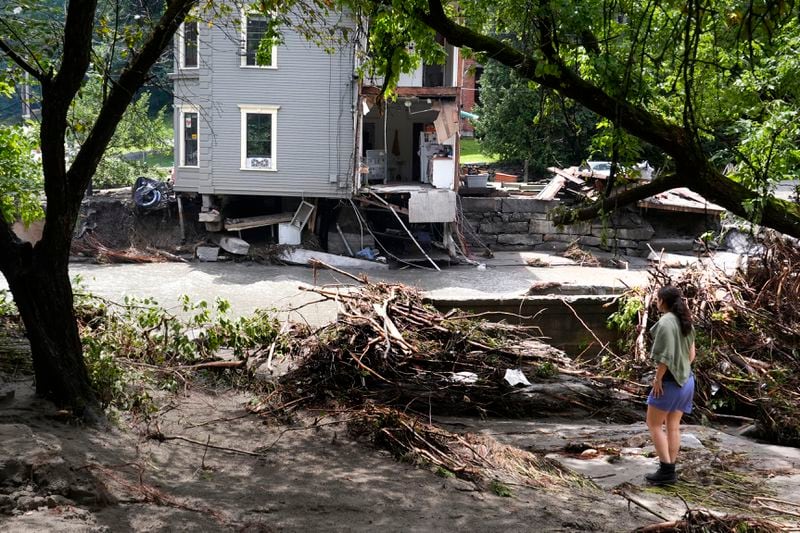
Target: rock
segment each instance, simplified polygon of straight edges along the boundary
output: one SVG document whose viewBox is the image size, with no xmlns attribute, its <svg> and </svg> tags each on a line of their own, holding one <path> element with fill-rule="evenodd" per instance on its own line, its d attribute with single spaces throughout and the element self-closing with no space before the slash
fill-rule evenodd
<svg viewBox="0 0 800 533">
<path fill-rule="evenodd" d="M 75 476 L 62 457 L 54 457 L 48 462 L 40 466 L 33 467 L 32 480 L 41 488 L 46 488 L 48 492 L 64 495 L 69 491 L 69 487 L 74 483 Z"/>
<path fill-rule="evenodd" d="M 501 199 L 490 197 L 486 198 L 472 197 L 466 197 L 461 199 L 464 212 L 480 213 L 491 212 L 496 212 L 501 210 Z"/>
<path fill-rule="evenodd" d="M 51 508 L 55 507 L 68 506 L 74 506 L 75 502 L 61 495 L 56 494 L 45 497 L 45 502 L 47 506 Z"/>
<path fill-rule="evenodd" d="M 650 244 L 654 251 L 659 252 L 663 251 L 667 252 L 692 251 L 694 248 L 694 241 L 690 238 L 660 238 L 658 239 L 651 239 Z"/>
<path fill-rule="evenodd" d="M 649 443 L 649 436 L 638 434 L 640 435 L 635 435 L 626 440 L 626 447 L 633 448 L 641 448 L 645 446 L 645 445 Z"/>
<path fill-rule="evenodd" d="M 31 490 L 26 488 L 11 493 L 9 496 L 14 500 L 17 500 L 21 498 L 34 496 L 36 494 Z"/>
<path fill-rule="evenodd" d="M 593 457 L 598 455 L 599 454 L 598 450 L 591 448 L 589 448 L 580 453 L 581 457 Z"/>
<path fill-rule="evenodd" d="M 242 239 L 229 236 L 223 236 L 219 238 L 219 244 L 222 249 L 229 253 L 239 255 L 247 255 L 250 248 L 250 244 Z"/>
<path fill-rule="evenodd" d="M 481 223 L 479 230 L 481 234 L 513 234 L 528 233 L 528 222 L 509 222 L 505 223 L 501 222 L 502 223 Z"/>
<path fill-rule="evenodd" d="M 30 479 L 31 469 L 31 465 L 22 461 L 18 458 L 5 458 L 0 460 L 0 483 L 4 484 L 19 485 L 24 483 Z"/>
<path fill-rule="evenodd" d="M 0 494 L 0 513 L 7 512 L 11 510 L 14 506 L 14 499 L 7 495 Z"/>
<path fill-rule="evenodd" d="M 44 497 L 38 496 L 24 496 L 17 499 L 16 504 L 16 508 L 23 511 L 32 511 L 47 505 Z"/>
<path fill-rule="evenodd" d="M 515 245 L 528 246 L 542 243 L 542 236 L 534 234 L 505 234 L 498 236 L 498 244 Z"/>
<path fill-rule="evenodd" d="M 89 479 L 79 479 L 70 487 L 66 496 L 78 505 L 93 506 L 103 507 L 116 502 L 116 498 L 99 482 Z"/>
<path fill-rule="evenodd" d="M 504 198 L 502 201 L 502 211 L 506 213 L 516 212 L 533 213 L 546 213 L 559 203 L 555 201 L 548 201 L 538 200 L 531 198 Z"/>
<path fill-rule="evenodd" d="M 215 262 L 218 260 L 219 252 L 219 247 L 202 246 L 198 246 L 196 250 L 197 257 L 200 261 L 209 262 Z"/>
<path fill-rule="evenodd" d="M 689 433 L 681 433 L 681 447 L 688 449 L 701 449 L 705 447 L 700 440 L 694 435 Z"/>
</svg>

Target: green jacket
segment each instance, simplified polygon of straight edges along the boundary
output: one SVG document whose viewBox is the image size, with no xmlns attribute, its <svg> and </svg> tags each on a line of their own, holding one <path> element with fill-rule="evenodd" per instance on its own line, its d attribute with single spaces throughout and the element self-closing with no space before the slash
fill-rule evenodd
<svg viewBox="0 0 800 533">
<path fill-rule="evenodd" d="M 686 337 L 682 334 L 678 317 L 672 311 L 664 314 L 650 330 L 653 338 L 653 343 L 651 354 L 655 363 L 664 363 L 679 385 L 683 386 L 687 381 L 691 372 L 691 364 L 689 358 L 691 346 L 694 342 L 694 328 Z"/>
</svg>

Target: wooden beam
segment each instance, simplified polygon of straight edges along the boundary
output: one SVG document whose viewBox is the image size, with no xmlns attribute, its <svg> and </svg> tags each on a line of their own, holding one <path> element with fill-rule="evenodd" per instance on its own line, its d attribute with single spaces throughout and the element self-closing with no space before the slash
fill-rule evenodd
<svg viewBox="0 0 800 533">
<path fill-rule="evenodd" d="M 224 219 L 224 229 L 231 231 L 236 231 L 278 224 L 292 221 L 294 213 L 289 212 L 270 215 L 251 217 Z"/>
</svg>

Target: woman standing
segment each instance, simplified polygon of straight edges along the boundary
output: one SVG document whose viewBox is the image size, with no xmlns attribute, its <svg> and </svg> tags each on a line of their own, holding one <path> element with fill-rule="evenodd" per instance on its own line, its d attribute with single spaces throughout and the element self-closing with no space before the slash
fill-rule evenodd
<svg viewBox="0 0 800 533">
<path fill-rule="evenodd" d="M 657 366 L 651 392 L 647 401 L 647 425 L 660 461 L 660 466 L 656 472 L 645 476 L 648 482 L 658 485 L 674 484 L 677 480 L 675 465 L 680 445 L 680 423 L 683 413 L 691 413 L 695 384 L 694 377 L 691 370 L 691 364 L 695 357 L 694 330 L 690 312 L 679 289 L 671 286 L 664 286 L 657 292 L 656 302 L 658 309 L 663 315 L 651 330 L 653 338 L 652 357 Z M 662 426 L 666 426 L 665 433 Z"/>
</svg>

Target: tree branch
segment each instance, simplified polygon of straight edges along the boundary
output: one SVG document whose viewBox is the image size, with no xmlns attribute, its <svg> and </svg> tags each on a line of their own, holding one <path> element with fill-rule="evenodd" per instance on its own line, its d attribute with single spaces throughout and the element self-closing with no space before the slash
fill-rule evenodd
<svg viewBox="0 0 800 533">
<path fill-rule="evenodd" d="M 6 55 L 11 60 L 22 69 L 43 84 L 47 82 L 48 78 L 45 73 L 42 72 L 33 66 L 18 54 L 2 39 L 0 39 L 0 48 Z"/>
<path fill-rule="evenodd" d="M 718 172 L 711 175 L 703 175 L 698 179 L 692 181 L 691 189 L 707 199 L 724 207 L 731 212 L 745 219 L 774 229 L 786 234 L 800 238 L 800 204 L 776 198 L 770 194 L 764 195 L 750 189 Z M 748 210 L 748 204 L 753 204 L 753 210 Z"/>
<path fill-rule="evenodd" d="M 42 85 L 42 101 L 40 138 L 42 149 L 42 167 L 45 180 L 45 190 L 47 206 L 43 236 L 35 248 L 48 248 L 58 257 L 67 257 L 79 204 L 67 198 L 69 189 L 66 174 L 65 136 L 67 128 L 67 113 L 84 79 L 91 60 L 93 26 L 97 0 L 70 0 L 68 4 L 64 32 L 64 44 L 60 68 L 50 82 Z"/>
<path fill-rule="evenodd" d="M 118 124 L 136 92 L 146 80 L 151 68 L 169 44 L 178 28 L 194 5 L 195 0 L 173 0 L 167 8 L 138 53 L 133 56 L 114 84 L 98 115 L 91 132 L 83 144 L 67 174 L 67 180 L 70 191 L 71 201 L 78 205 Z"/>
<path fill-rule="evenodd" d="M 458 24 L 447 17 L 440 0 L 428 0 L 429 12 L 417 9 L 412 15 L 441 34 L 454 46 L 467 47 L 480 52 L 484 52 L 490 57 L 514 69 L 522 76 L 578 102 L 601 116 L 618 121 L 619 125 L 635 136 L 661 149 L 673 157 L 689 153 L 700 156 L 700 149 L 681 127 L 666 122 L 661 118 L 623 100 L 614 98 L 598 87 L 582 79 L 565 65 L 558 57 L 550 58 L 548 69 L 536 68 L 541 66 L 535 58 L 525 54 L 499 40 Z"/>
<path fill-rule="evenodd" d="M 55 79 L 55 83 L 62 97 L 70 102 L 80 87 L 90 63 L 90 55 L 92 48 L 92 33 L 97 0 L 69 0 L 64 31 L 64 46 L 61 64 Z"/>
<path fill-rule="evenodd" d="M 595 218 L 602 212 L 610 212 L 618 208 L 663 192 L 687 185 L 676 175 L 664 175 L 644 184 L 621 191 L 597 201 L 589 206 L 560 213 L 553 218 L 553 223 L 566 225 Z"/>
</svg>

